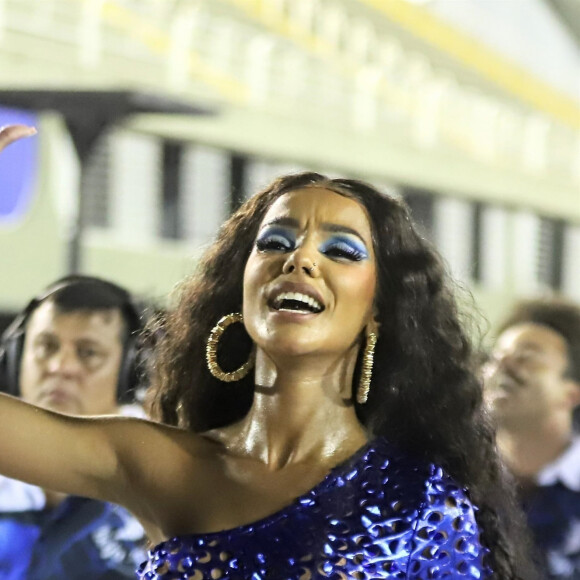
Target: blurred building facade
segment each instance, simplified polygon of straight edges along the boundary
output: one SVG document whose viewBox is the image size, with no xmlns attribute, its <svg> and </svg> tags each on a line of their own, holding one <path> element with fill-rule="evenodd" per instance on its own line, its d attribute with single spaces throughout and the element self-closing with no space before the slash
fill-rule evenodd
<svg viewBox="0 0 580 580">
<path fill-rule="evenodd" d="M 456 277 L 472 288 L 485 314 L 496 320 L 514 297 L 558 290 L 580 301 L 580 61 L 578 33 L 571 15 L 577 0 L 519 0 L 485 3 L 473 0 L 88 0 L 0 0 L 0 89 L 50 88 L 147 90 L 175 96 L 207 107 L 215 113 L 199 117 L 136 115 L 105 134 L 95 146 L 86 174 L 82 271 L 111 278 L 141 294 L 160 298 L 195 267 L 195 260 L 225 218 L 243 200 L 281 173 L 306 169 L 365 179 L 408 201 L 425 234 L 438 246 Z M 58 114 L 44 113 L 38 117 L 40 132 L 33 160 L 9 171 L 27 170 L 17 211 L 9 207 L 0 218 L 0 251 L 3 267 L 0 310 L 18 310 L 22 300 L 65 272 L 67 235 L 78 211 L 79 168 L 67 129 Z M 0 124 L 21 113 L 0 108 Z M 0 196 L 7 195 L 8 181 L 0 182 Z"/>
</svg>

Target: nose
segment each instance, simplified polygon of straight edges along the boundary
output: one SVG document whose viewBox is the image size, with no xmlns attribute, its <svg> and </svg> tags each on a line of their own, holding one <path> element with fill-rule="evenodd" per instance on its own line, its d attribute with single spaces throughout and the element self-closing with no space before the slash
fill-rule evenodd
<svg viewBox="0 0 580 580">
<path fill-rule="evenodd" d="M 295 272 L 299 272 L 304 274 L 309 277 L 314 278 L 318 277 L 320 274 L 319 268 L 315 260 L 315 250 L 304 244 L 289 254 L 283 266 L 283 274 L 289 274 Z"/>
<path fill-rule="evenodd" d="M 485 366 L 489 374 L 496 373 L 494 372 L 513 373 L 518 367 L 518 354 L 510 351 L 502 351 L 500 352 L 495 352 L 493 356 Z"/>
<path fill-rule="evenodd" d="M 53 354 L 48 362 L 48 371 L 53 374 L 57 374 L 61 376 L 71 378 L 79 375 L 82 369 L 82 365 L 74 349 L 61 348 Z"/>
</svg>

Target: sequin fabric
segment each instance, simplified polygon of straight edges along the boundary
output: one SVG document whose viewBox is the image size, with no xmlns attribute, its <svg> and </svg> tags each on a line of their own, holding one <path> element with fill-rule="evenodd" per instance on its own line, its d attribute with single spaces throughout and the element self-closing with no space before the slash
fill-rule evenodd
<svg viewBox="0 0 580 580">
<path fill-rule="evenodd" d="M 344 463 L 338 466 L 319 484 L 284 509 L 262 520 L 222 532 L 179 536 L 158 545 L 150 551 L 148 561 L 139 568 L 139 580 L 303 580 L 322 579 L 341 580 L 402 579 L 425 580 L 449 578 L 463 580 L 488 578 L 491 573 L 483 562 L 487 551 L 480 543 L 473 507 L 464 491 L 438 467 L 412 460 L 381 439 L 369 443 Z"/>
</svg>

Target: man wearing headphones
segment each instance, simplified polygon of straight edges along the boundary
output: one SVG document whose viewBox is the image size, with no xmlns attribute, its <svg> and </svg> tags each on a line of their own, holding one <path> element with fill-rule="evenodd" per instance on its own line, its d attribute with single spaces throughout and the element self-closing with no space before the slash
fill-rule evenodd
<svg viewBox="0 0 580 580">
<path fill-rule="evenodd" d="M 130 403 L 137 380 L 137 337 L 141 328 L 139 312 L 124 289 L 107 281 L 87 276 L 69 276 L 54 283 L 30 303 L 2 336 L 1 383 L 8 392 L 38 406 L 65 414 L 82 415 L 118 414 L 123 403 Z M 0 476 L 0 577 L 4 580 L 109 580 L 135 577 L 135 568 L 145 557 L 145 538 L 141 527 L 123 508 L 94 500 L 60 494 Z"/>
</svg>

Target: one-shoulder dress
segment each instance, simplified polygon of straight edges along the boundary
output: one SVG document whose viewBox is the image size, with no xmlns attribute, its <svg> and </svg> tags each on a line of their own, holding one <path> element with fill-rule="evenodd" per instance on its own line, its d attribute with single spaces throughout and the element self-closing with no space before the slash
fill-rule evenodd
<svg viewBox="0 0 580 580">
<path fill-rule="evenodd" d="M 326 579 L 338 580 L 405 579 L 411 580 L 444 579 L 486 579 L 492 574 L 485 562 L 488 551 L 480 542 L 475 514 L 476 508 L 470 501 L 466 490 L 457 485 L 440 467 L 409 457 L 381 437 L 368 443 L 350 458 L 333 469 L 322 482 L 281 510 L 253 523 L 214 533 L 181 535 L 161 543 L 149 551 L 148 559 L 137 571 L 139 580 L 303 580 Z"/>
</svg>

